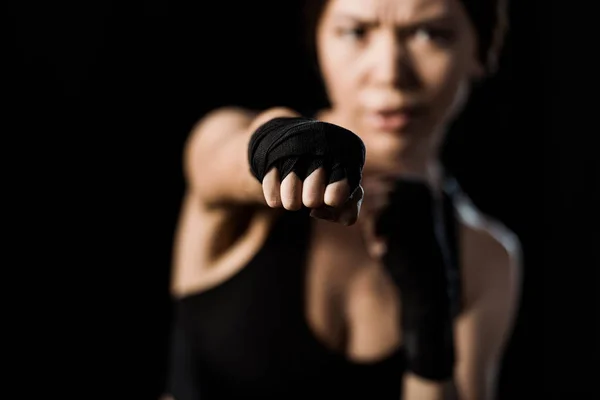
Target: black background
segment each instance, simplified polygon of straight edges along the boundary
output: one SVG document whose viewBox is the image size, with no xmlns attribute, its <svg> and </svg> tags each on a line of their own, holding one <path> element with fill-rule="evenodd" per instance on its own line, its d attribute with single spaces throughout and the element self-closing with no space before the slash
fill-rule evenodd
<svg viewBox="0 0 600 400">
<path fill-rule="evenodd" d="M 168 294 L 170 252 L 183 186 L 181 152 L 189 130 L 202 115 L 215 107 L 234 104 L 255 108 L 284 105 L 299 109 L 311 108 L 323 101 L 316 76 L 301 51 L 303 36 L 299 14 L 301 1 L 188 2 L 156 0 L 143 2 L 89 1 L 70 4 L 58 2 L 8 3 L 10 34 L 8 88 L 9 139 L 16 139 L 24 151 L 15 164 L 23 175 L 15 182 L 22 196 L 23 218 L 18 217 L 15 236 L 25 237 L 23 270 L 34 278 L 28 293 L 45 291 L 41 301 L 27 297 L 35 306 L 17 309 L 17 335 L 27 338 L 27 355 L 20 360 L 31 381 L 46 384 L 20 386 L 21 394 L 41 388 L 47 392 L 76 393 L 78 398 L 90 398 L 108 391 L 115 398 L 156 399 L 164 385 L 171 306 Z M 591 315 L 580 307 L 595 290 L 583 290 L 584 280 L 579 273 L 575 285 L 568 285 L 558 269 L 588 270 L 591 263 L 581 250 L 590 238 L 575 241 L 575 212 L 585 212 L 583 188 L 591 186 L 591 165 L 582 155 L 583 142 L 563 141 L 558 130 L 562 115 L 552 111 L 551 101 L 557 100 L 558 73 L 545 91 L 550 63 L 556 69 L 548 43 L 561 43 L 540 22 L 542 13 L 530 3 L 518 1 L 511 8 L 511 31 L 498 75 L 475 93 L 464 116 L 450 134 L 443 158 L 479 208 L 500 219 L 518 234 L 523 244 L 525 265 L 523 301 L 501 374 L 502 399 L 520 398 L 526 389 L 553 399 L 584 392 L 581 385 L 564 393 L 558 387 L 571 378 L 591 383 L 591 369 L 573 361 L 573 355 L 591 363 L 597 349 L 593 331 L 579 324 Z M 69 364 L 61 378 L 48 378 L 62 364 Z M 544 292 L 535 288 L 547 278 L 554 279 Z M 22 321 L 33 322 L 36 329 L 24 328 Z"/>
</svg>

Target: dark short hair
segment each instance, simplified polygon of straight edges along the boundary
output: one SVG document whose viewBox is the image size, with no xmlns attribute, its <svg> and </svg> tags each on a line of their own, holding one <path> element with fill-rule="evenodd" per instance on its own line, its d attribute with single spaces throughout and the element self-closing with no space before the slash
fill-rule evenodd
<svg viewBox="0 0 600 400">
<path fill-rule="evenodd" d="M 464 5 L 477 34 L 479 43 L 478 54 L 488 73 L 494 73 L 498 66 L 498 60 L 504 43 L 504 39 L 508 28 L 508 0 L 460 0 Z M 328 0 L 305 0 L 304 8 L 306 28 L 307 49 L 311 57 L 316 61 L 316 29 Z"/>
</svg>

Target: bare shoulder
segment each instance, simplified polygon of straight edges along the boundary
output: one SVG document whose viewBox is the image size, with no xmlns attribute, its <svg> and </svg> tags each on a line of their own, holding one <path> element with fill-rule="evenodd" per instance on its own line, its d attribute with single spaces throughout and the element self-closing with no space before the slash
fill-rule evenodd
<svg viewBox="0 0 600 400">
<path fill-rule="evenodd" d="M 462 284 L 463 305 L 461 313 L 456 321 L 455 336 L 458 361 L 455 374 L 455 385 L 460 398 L 469 399 L 492 398 L 496 389 L 500 360 L 513 331 L 521 295 L 521 247 L 517 236 L 500 222 L 478 210 L 466 195 L 460 194 L 455 202 L 461 226 Z"/>
<path fill-rule="evenodd" d="M 223 140 L 227 140 L 228 136 L 239 130 L 249 126 L 258 113 L 250 110 L 238 107 L 223 107 L 214 110 L 208 113 L 195 124 L 191 131 L 186 144 L 186 156 L 198 148 L 200 143 L 204 144 L 208 142 L 215 144 Z"/>
<path fill-rule="evenodd" d="M 290 109 L 285 107 L 275 107 L 263 111 L 251 110 L 239 107 L 230 106 L 216 109 L 208 113 L 196 123 L 191 132 L 185 145 L 184 156 L 186 170 L 192 167 L 193 160 L 201 159 L 205 156 L 215 157 L 215 151 L 223 151 L 230 147 L 223 145 L 241 135 L 245 135 L 255 130 L 262 124 L 275 117 L 289 115 L 297 115 L 297 113 Z"/>
<path fill-rule="evenodd" d="M 199 196 L 203 203 L 210 208 L 251 203 L 255 205 L 264 205 L 264 196 L 260 186 L 250 172 L 248 161 L 248 145 L 253 132 L 262 124 L 276 117 L 296 115 L 293 111 L 280 107 L 270 109 L 260 112 L 234 107 L 225 107 L 210 112 L 200 120 L 192 130 L 183 150 L 183 168 L 188 190 Z"/>
<path fill-rule="evenodd" d="M 261 111 L 247 109 L 239 107 L 230 106 L 216 109 L 208 113 L 196 123 L 192 130 L 187 147 L 189 147 L 202 138 L 202 141 L 213 141 L 226 140 L 228 136 L 242 130 L 247 130 L 254 125 L 260 125 L 275 117 L 288 114 L 293 115 L 297 114 L 292 110 L 285 107 L 276 107 Z"/>
<path fill-rule="evenodd" d="M 470 200 L 466 195 L 460 195 L 457 200 L 456 205 L 461 228 L 461 254 L 467 293 L 467 298 L 478 298 L 486 294 L 490 296 L 494 293 L 503 293 L 502 299 L 519 298 L 521 283 L 522 254 L 520 242 L 516 234 L 498 220 L 481 212 Z"/>
<path fill-rule="evenodd" d="M 459 193 L 455 202 L 461 227 L 462 284 L 463 304 L 462 310 L 456 322 L 456 344 L 458 361 L 455 376 L 455 385 L 460 397 L 465 399 L 492 398 L 495 391 L 501 358 L 513 330 L 521 295 L 521 246 L 516 234 L 500 222 L 478 210 L 466 195 Z"/>
</svg>

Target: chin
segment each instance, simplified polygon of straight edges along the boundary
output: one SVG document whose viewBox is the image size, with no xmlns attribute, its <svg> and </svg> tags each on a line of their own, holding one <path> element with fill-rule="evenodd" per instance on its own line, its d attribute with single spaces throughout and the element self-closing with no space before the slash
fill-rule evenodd
<svg viewBox="0 0 600 400">
<path fill-rule="evenodd" d="M 402 134 L 392 131 L 372 131 L 369 136 L 364 139 L 367 147 L 367 151 L 371 151 L 380 156 L 385 158 L 394 157 L 399 157 L 406 153 L 411 151 L 411 148 L 414 148 L 416 143 L 420 139 L 416 136 L 411 134 L 409 135 Z"/>
<path fill-rule="evenodd" d="M 367 163 L 378 170 L 385 169 L 395 170 L 401 165 L 403 164 L 402 160 L 406 159 L 410 152 L 410 146 L 404 141 L 399 139 L 393 140 L 386 138 L 373 138 L 366 143 L 367 157 Z"/>
<path fill-rule="evenodd" d="M 431 139 L 430 135 L 419 135 L 415 134 L 405 135 L 390 134 L 389 132 L 372 132 L 369 136 L 364 138 L 367 152 L 367 163 L 378 171 L 401 172 L 406 169 L 410 169 L 408 165 L 413 165 L 415 161 L 424 158 L 428 152 L 425 150 L 431 147 Z"/>
</svg>

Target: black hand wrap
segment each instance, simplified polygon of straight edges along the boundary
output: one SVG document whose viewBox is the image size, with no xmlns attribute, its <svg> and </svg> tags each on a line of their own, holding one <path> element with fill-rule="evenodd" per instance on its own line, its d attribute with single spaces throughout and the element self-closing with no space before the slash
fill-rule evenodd
<svg viewBox="0 0 600 400">
<path fill-rule="evenodd" d="M 253 135 L 249 144 L 249 160 L 252 173 L 261 183 L 268 172 L 274 167 L 278 169 L 282 181 L 289 173 L 294 172 L 300 179 L 304 179 L 318 168 L 323 167 L 330 183 L 347 178 L 352 194 L 359 185 L 362 177 L 362 171 L 365 161 L 365 148 L 361 139 L 350 131 L 339 126 L 306 118 L 299 117 L 295 118 L 275 118 L 259 127 Z"/>
<path fill-rule="evenodd" d="M 377 224 L 378 234 L 388 239 L 388 250 L 383 259 L 384 264 L 399 289 L 402 305 L 402 326 L 408 369 L 415 374 L 430 380 L 444 380 L 452 378 L 455 359 L 453 333 L 453 317 L 457 314 L 459 305 L 459 281 L 454 211 L 451 199 L 445 194 L 443 204 L 434 201 L 433 194 L 427 185 L 418 182 L 402 181 L 397 184 L 388 208 L 381 215 Z"/>
</svg>

